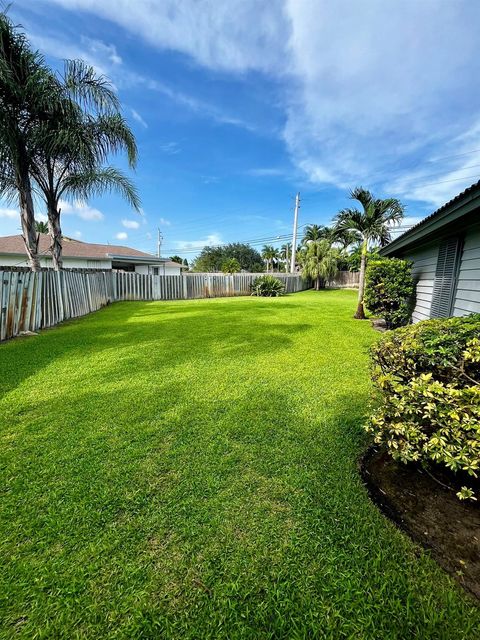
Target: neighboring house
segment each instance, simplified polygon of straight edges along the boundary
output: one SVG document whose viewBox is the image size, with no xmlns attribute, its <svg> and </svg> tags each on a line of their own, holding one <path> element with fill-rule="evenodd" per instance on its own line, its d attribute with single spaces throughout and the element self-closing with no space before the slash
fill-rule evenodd
<svg viewBox="0 0 480 640">
<path fill-rule="evenodd" d="M 431 318 L 468 315 L 473 312 L 480 312 L 480 181 L 455 197 L 412 228 L 395 239 L 380 251 L 381 256 L 399 257 L 413 260 L 413 273 L 417 283 L 416 294 L 416 304 L 412 317 L 413 322 Z"/>
<path fill-rule="evenodd" d="M 111 245 L 88 243 L 64 237 L 62 242 L 63 252 L 63 268 L 73 268 L 103 270 L 117 270 L 143 274 L 166 275 L 181 275 L 181 265 L 175 262 L 133 249 L 128 247 Z M 0 237 L 0 267 L 28 266 L 24 242 L 21 235 Z M 42 267 L 52 267 L 52 260 L 49 249 L 50 245 L 50 237 L 46 234 L 40 234 L 38 251 Z"/>
</svg>

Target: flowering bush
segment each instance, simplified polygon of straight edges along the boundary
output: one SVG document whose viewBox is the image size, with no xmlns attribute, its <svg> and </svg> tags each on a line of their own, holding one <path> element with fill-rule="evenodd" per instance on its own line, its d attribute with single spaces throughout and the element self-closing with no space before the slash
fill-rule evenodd
<svg viewBox="0 0 480 640">
<path fill-rule="evenodd" d="M 445 466 L 454 472 L 462 471 L 476 478 L 480 467 L 480 313 L 463 318 L 430 320 L 386 333 L 373 349 L 373 376 L 380 398 L 379 406 L 370 419 L 366 429 L 373 434 L 376 443 L 385 445 L 393 458 L 403 462 L 418 461 L 423 463 L 434 462 Z M 461 498 L 475 498 L 472 488 L 464 487 L 457 495 Z"/>
</svg>

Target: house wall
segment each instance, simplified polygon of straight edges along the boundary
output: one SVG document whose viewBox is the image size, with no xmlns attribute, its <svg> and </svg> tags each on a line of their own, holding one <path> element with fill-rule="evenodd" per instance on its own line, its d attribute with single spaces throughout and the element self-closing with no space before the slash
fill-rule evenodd
<svg viewBox="0 0 480 640">
<path fill-rule="evenodd" d="M 465 236 L 464 244 L 458 277 L 457 287 L 454 304 L 454 316 L 463 316 L 475 312 L 480 314 L 480 225 L 476 225 L 469 228 Z"/>
<path fill-rule="evenodd" d="M 438 256 L 439 241 L 421 247 L 413 251 L 402 256 L 402 257 L 413 261 L 413 274 L 414 278 L 417 283 L 416 290 L 416 305 L 412 315 L 412 321 L 415 322 L 429 318 L 431 305 L 437 260 Z"/>
<path fill-rule="evenodd" d="M 135 265 L 135 272 L 143 275 L 154 274 L 153 268 L 159 268 L 158 275 L 181 275 L 181 269 L 180 264 L 178 267 L 166 265 Z"/>
<path fill-rule="evenodd" d="M 460 261 L 457 283 L 453 307 L 453 316 L 463 316 L 474 312 L 480 314 L 480 224 L 468 228 L 465 232 L 463 249 Z M 412 321 L 416 322 L 430 318 L 430 313 L 438 252 L 440 241 L 436 241 L 401 255 L 405 258 L 414 261 L 413 274 L 417 284 L 416 306 L 412 315 Z"/>
<path fill-rule="evenodd" d="M 111 261 L 106 259 L 104 260 L 91 260 L 80 258 L 63 257 L 63 266 L 68 269 L 73 268 L 106 270 L 111 269 Z M 23 259 L 19 256 L 10 254 L 0 254 L 0 267 L 11 266 L 27 267 L 29 264 L 27 259 Z M 47 256 L 40 256 L 40 265 L 45 268 L 52 267 L 52 259 Z"/>
</svg>

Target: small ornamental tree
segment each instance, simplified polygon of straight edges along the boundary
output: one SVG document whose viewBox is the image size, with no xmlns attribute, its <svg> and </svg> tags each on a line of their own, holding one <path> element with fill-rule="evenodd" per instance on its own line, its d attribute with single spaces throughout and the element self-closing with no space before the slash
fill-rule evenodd
<svg viewBox="0 0 480 640">
<path fill-rule="evenodd" d="M 469 317 L 428 320 L 387 332 L 372 349 L 373 379 L 377 389 L 378 405 L 366 428 L 374 437 L 376 443 L 383 445 L 394 459 L 404 463 L 416 462 L 429 467 L 442 466 L 459 475 L 466 483 L 456 495 L 462 499 L 478 499 L 468 478 L 477 479 L 480 471 L 480 313 Z"/>
<path fill-rule="evenodd" d="M 381 258 L 370 262 L 367 268 L 364 300 L 367 307 L 374 315 L 384 318 L 388 329 L 392 329 L 409 324 L 413 306 L 415 291 L 415 284 L 411 273 L 412 262 L 395 258 Z"/>
<path fill-rule="evenodd" d="M 225 274 L 232 274 L 237 273 L 241 270 L 241 266 L 239 262 L 236 258 L 231 258 L 222 263 L 222 272 Z"/>
</svg>

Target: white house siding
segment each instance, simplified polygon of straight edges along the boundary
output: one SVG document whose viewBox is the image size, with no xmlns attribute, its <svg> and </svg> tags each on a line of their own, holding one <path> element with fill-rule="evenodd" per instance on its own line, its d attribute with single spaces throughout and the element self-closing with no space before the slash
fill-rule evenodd
<svg viewBox="0 0 480 640">
<path fill-rule="evenodd" d="M 63 257 L 63 267 L 69 269 L 73 268 L 84 269 L 89 269 L 106 270 L 111 269 L 111 260 L 100 260 L 94 259 L 90 260 L 78 258 Z M 0 267 L 10 267 L 14 266 L 23 267 L 28 267 L 29 263 L 27 259 L 23 259 L 19 256 L 8 254 L 0 254 Z M 52 260 L 50 257 L 40 256 L 40 265 L 45 268 L 52 267 Z"/>
<path fill-rule="evenodd" d="M 412 321 L 416 322 L 430 318 L 430 312 L 438 253 L 439 246 L 437 242 L 419 248 L 404 256 L 405 258 L 414 262 L 413 269 L 413 274 L 414 278 L 417 283 L 416 290 L 416 305 L 412 315 Z"/>
<path fill-rule="evenodd" d="M 458 316 L 463 316 L 475 312 L 480 314 L 480 224 L 468 229 L 465 237 L 464 246 L 460 266 L 454 305 L 453 315 Z"/>
<path fill-rule="evenodd" d="M 181 275 L 181 268 L 179 264 L 178 267 L 168 265 L 160 264 L 154 265 L 135 265 L 135 272 L 144 275 L 152 274 L 157 275 Z M 158 269 L 158 272 L 154 271 L 154 269 Z"/>
</svg>

